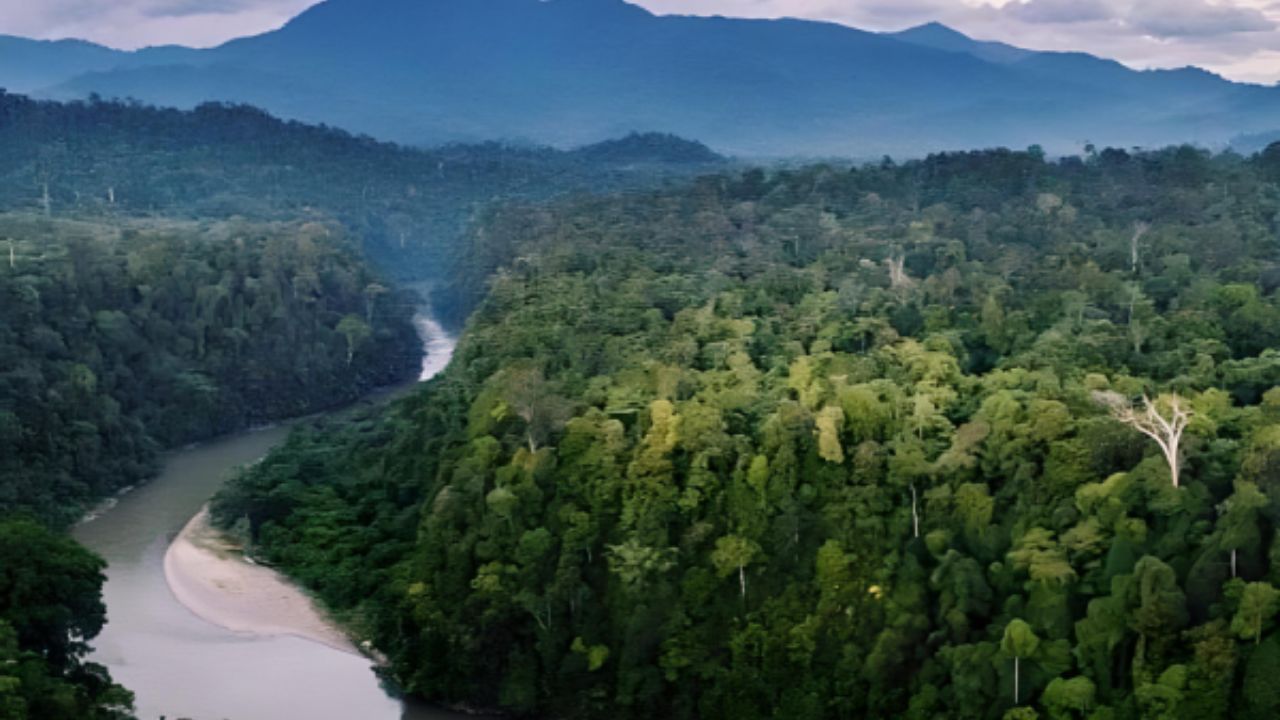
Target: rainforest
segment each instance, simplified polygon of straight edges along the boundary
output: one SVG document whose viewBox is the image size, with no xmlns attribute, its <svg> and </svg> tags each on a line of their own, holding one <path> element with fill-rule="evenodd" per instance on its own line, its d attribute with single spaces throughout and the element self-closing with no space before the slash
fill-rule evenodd
<svg viewBox="0 0 1280 720">
<path fill-rule="evenodd" d="M 217 496 L 214 517 L 248 535 L 258 552 L 303 581 L 390 657 L 389 676 L 409 693 L 534 717 L 1268 718 L 1280 710 L 1272 679 L 1280 661 L 1280 536 L 1280 353 L 1280 145 L 1252 158 L 1180 148 L 1140 153 L 1112 149 L 1050 162 L 1037 150 L 942 154 L 917 162 L 710 174 L 677 189 L 492 209 L 468 236 L 474 261 L 455 273 L 450 293 L 485 285 L 448 372 L 384 414 L 324 423 L 302 432 Z"/>
<path fill-rule="evenodd" d="M 151 720 L 195 712 L 161 707 L 172 676 L 140 674 L 126 653 L 159 635 L 178 645 L 161 667 L 210 659 L 223 674 L 182 678 L 204 688 L 286 688 L 220 652 L 259 653 L 260 636 L 285 637 L 301 668 L 356 677 L 388 717 L 439 718 L 479 712 L 520 718 L 1131 720 L 1273 718 L 1280 715 L 1280 147 L 1244 154 L 1220 147 L 953 150 L 878 161 L 734 158 L 668 132 L 619 132 L 614 140 L 561 149 L 516 140 L 415 148 L 216 101 L 181 110 L 95 96 L 65 103 L 0 92 L 0 720 Z M 320 629 L 237 630 L 179 592 L 181 543 L 296 595 Z M 340 683 L 319 671 L 291 681 L 300 717 L 355 717 L 301 703 Z M 145 505 L 165 489 L 187 491 L 177 509 Z"/>
</svg>

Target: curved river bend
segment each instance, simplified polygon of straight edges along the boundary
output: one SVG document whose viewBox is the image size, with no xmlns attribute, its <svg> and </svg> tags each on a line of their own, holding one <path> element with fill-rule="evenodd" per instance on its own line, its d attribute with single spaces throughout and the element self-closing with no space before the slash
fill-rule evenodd
<svg viewBox="0 0 1280 720">
<path fill-rule="evenodd" d="M 432 708 L 407 705 L 388 696 L 380 685 L 368 659 L 297 636 L 236 633 L 203 621 L 178 602 L 165 580 L 164 557 L 170 542 L 238 467 L 256 462 L 288 435 L 288 424 L 238 435 L 168 455 L 158 478 L 119 499 L 118 503 L 75 528 L 74 537 L 108 561 L 104 598 L 109 622 L 95 642 L 91 660 L 107 666 L 115 679 L 136 693 L 138 719 L 247 720 L 444 720 L 463 716 Z M 415 320 L 427 351 L 421 379 L 429 379 L 445 367 L 453 350 L 453 341 L 433 319 L 424 315 Z"/>
</svg>

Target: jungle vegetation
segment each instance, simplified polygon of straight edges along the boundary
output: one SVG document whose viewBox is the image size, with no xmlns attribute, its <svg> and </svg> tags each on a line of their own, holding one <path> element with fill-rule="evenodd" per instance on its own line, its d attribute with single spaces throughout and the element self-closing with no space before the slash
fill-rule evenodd
<svg viewBox="0 0 1280 720">
<path fill-rule="evenodd" d="M 409 379 L 419 366 L 421 347 L 409 320 L 421 298 L 396 288 L 395 279 L 428 280 L 444 275 L 470 217 L 496 197 L 543 198 L 577 189 L 598 191 L 658 183 L 725 162 L 701 145 L 667 135 L 634 135 L 575 152 L 497 145 L 457 146 L 428 151 L 392 146 L 331 129 L 281 122 L 254 108 L 209 104 L 188 113 L 119 102 L 44 103 L 0 91 L 0 561 L 0 720 L 126 717 L 129 696 L 82 656 L 103 623 L 101 562 L 56 533 L 79 518 L 90 504 L 151 477 L 160 451 L 244 428 L 343 405 L 378 386 Z M 445 306 L 443 316 L 460 318 L 466 308 Z"/>
<path fill-rule="evenodd" d="M 205 223 L 161 222 L 110 224 L 70 221 L 0 214 L 0 294 L 5 308 L 0 325 L 0 516 L 22 512 L 59 528 L 77 519 L 87 504 L 150 476 L 159 450 L 349 402 L 373 388 L 409 378 L 419 363 L 420 345 L 410 321 L 417 299 L 384 285 L 337 228 L 315 224 Z"/>
<path fill-rule="evenodd" d="M 337 222 L 344 227 L 366 255 L 390 279 L 402 281 L 438 280 L 451 269 L 473 219 L 497 199 L 543 200 L 570 193 L 601 193 L 661 185 L 723 167 L 728 162 L 699 143 L 661 134 L 636 134 L 572 151 L 494 143 L 420 149 L 382 143 L 335 129 L 281 121 L 254 107 L 209 103 L 188 112 L 99 99 L 68 103 L 43 102 L 0 91 L 0 208 L 63 217 L 143 217 Z M 460 326 L 466 314 L 442 295 L 436 309 L 445 321 Z"/>
<path fill-rule="evenodd" d="M 388 675 L 409 693 L 528 716 L 587 718 L 1269 718 L 1279 713 L 1280 630 L 1280 145 L 1251 158 L 1180 148 L 1151 152 L 1104 150 L 1050 162 L 1039 149 L 938 155 L 919 162 L 719 174 L 678 189 L 496 208 L 480 217 L 450 293 L 481 298 L 447 373 L 388 410 L 304 428 L 264 462 L 242 474 L 215 502 L 217 520 L 249 534 L 259 553 L 306 583 L 391 658 Z"/>
<path fill-rule="evenodd" d="M 0 720 L 129 720 L 133 699 L 128 691 L 114 684 L 103 667 L 83 661 L 90 640 L 103 628 L 106 612 L 100 596 L 104 562 L 79 545 L 33 521 L 0 520 Z"/>
</svg>

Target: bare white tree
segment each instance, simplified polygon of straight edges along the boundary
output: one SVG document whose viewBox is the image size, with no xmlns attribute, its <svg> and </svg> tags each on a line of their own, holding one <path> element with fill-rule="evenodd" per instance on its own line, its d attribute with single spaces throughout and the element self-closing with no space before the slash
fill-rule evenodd
<svg viewBox="0 0 1280 720">
<path fill-rule="evenodd" d="M 891 287 L 896 290 L 906 290 L 912 288 L 915 284 L 915 280 L 908 275 L 905 269 L 905 257 L 901 256 L 895 256 L 888 258 L 884 261 L 889 271 Z"/>
<path fill-rule="evenodd" d="M 920 517 L 918 507 L 918 495 L 916 486 L 913 482 L 910 486 L 912 497 L 912 513 L 914 536 L 917 540 L 920 536 Z"/>
<path fill-rule="evenodd" d="M 1130 241 L 1131 259 L 1131 272 L 1136 275 L 1139 268 L 1141 248 L 1141 241 L 1151 229 L 1150 223 L 1144 222 L 1137 222 L 1134 226 L 1134 231 Z"/>
<path fill-rule="evenodd" d="M 1184 399 L 1177 395 L 1163 396 L 1154 401 L 1144 395 L 1141 409 L 1136 408 L 1130 403 L 1115 393 L 1101 393 L 1097 395 L 1099 401 L 1109 406 L 1114 417 L 1119 421 L 1132 427 L 1156 442 L 1162 450 L 1170 469 L 1172 483 L 1175 488 L 1180 486 L 1181 446 L 1182 437 L 1194 414 Z"/>
</svg>

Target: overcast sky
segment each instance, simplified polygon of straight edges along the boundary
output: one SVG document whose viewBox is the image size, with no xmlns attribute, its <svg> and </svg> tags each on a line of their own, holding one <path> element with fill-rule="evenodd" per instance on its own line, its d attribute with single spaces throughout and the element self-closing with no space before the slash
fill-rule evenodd
<svg viewBox="0 0 1280 720">
<path fill-rule="evenodd" d="M 1137 67 L 1203 66 L 1235 79 L 1271 83 L 1280 82 L 1280 0 L 634 0 L 659 14 L 716 14 L 747 17 L 801 17 L 834 21 L 872 30 L 894 30 L 937 19 L 980 39 L 1002 40 L 1033 49 L 1080 50 L 1117 59 Z M 46 38 L 78 37 L 125 49 L 157 44 L 214 45 L 231 38 L 275 29 L 316 0 L 0 0 L 0 33 Z"/>
</svg>

